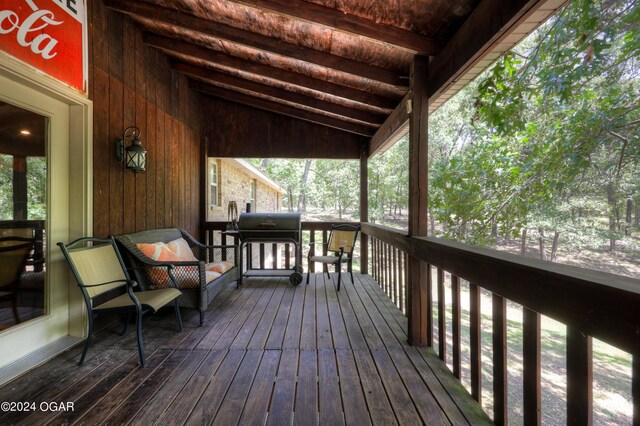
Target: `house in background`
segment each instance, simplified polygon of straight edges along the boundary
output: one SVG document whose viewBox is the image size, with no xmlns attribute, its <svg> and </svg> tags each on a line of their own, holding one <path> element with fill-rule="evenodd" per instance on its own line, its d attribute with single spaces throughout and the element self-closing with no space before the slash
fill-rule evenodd
<svg viewBox="0 0 640 426">
<path fill-rule="evenodd" d="M 282 197 L 285 192 L 282 187 L 245 160 L 233 158 L 208 158 L 207 165 L 207 198 L 206 221 L 228 221 L 228 206 L 230 201 L 236 201 L 239 213 L 247 211 L 247 204 L 251 204 L 251 212 L 281 212 Z"/>
</svg>

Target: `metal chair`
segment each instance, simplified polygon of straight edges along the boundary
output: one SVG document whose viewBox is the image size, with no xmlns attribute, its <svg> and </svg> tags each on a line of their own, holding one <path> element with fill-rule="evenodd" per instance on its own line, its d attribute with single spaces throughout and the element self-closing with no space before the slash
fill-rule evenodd
<svg viewBox="0 0 640 426">
<path fill-rule="evenodd" d="M 183 330 L 178 301 L 181 293 L 176 287 L 175 279 L 171 271 L 172 265 L 163 265 L 168 271 L 172 288 L 134 292 L 137 283 L 131 279 L 113 239 L 81 238 L 66 245 L 58 243 L 82 292 L 88 312 L 88 334 L 79 364 L 82 365 L 92 341 L 94 317 L 103 314 L 124 313 L 128 314 L 123 333 L 124 335 L 131 314 L 135 314 L 138 348 L 141 366 L 145 367 L 145 360 L 141 325 L 143 313 L 154 312 L 173 301 L 179 331 Z M 127 290 L 124 294 L 118 294 L 117 289 Z M 117 294 L 108 300 L 109 292 Z M 100 296 L 99 304 L 95 304 L 95 299 Z"/>
<path fill-rule="evenodd" d="M 16 323 L 20 323 L 17 301 L 20 281 L 25 264 L 33 248 L 33 239 L 12 236 L 0 238 L 0 301 L 8 300 L 12 302 L 12 308 Z"/>
<path fill-rule="evenodd" d="M 318 243 L 313 244 L 327 245 L 327 253 L 334 253 L 333 255 L 321 256 L 312 256 L 310 250 L 308 256 L 308 264 L 316 262 L 335 266 L 335 270 L 338 274 L 337 291 L 340 291 L 341 281 L 342 263 L 347 263 L 348 271 L 351 277 L 352 283 L 354 283 L 352 268 L 353 251 L 360 229 L 359 225 L 355 226 L 346 224 L 340 224 L 338 225 L 332 225 L 330 232 L 328 243 L 324 244 Z M 306 284 L 309 284 L 309 274 L 307 274 Z M 326 275 L 330 278 L 328 270 Z"/>
</svg>

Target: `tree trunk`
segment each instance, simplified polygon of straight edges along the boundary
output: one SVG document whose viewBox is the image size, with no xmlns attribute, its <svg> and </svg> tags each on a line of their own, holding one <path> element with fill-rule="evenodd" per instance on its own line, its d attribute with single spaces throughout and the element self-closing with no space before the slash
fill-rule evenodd
<svg viewBox="0 0 640 426">
<path fill-rule="evenodd" d="M 263 158 L 262 160 L 261 158 L 259 169 L 264 172 L 267 170 L 269 159 L 265 158 Z"/>
<path fill-rule="evenodd" d="M 433 214 L 430 210 L 428 215 L 430 223 L 431 231 L 431 236 L 435 236 L 435 219 Z"/>
<path fill-rule="evenodd" d="M 636 202 L 635 222 L 636 227 L 637 226 L 640 226 L 640 202 Z"/>
<path fill-rule="evenodd" d="M 298 200 L 298 207 L 297 205 L 298 212 L 302 212 L 303 211 L 304 199 L 306 192 L 306 188 L 309 171 L 310 166 L 312 161 L 308 159 L 305 161 L 305 165 L 302 179 L 301 188 Z"/>
<path fill-rule="evenodd" d="M 293 199 L 294 201 L 293 193 L 291 188 L 289 188 L 288 191 L 289 197 L 288 195 L 289 200 L 288 205 L 288 210 L 289 212 L 293 212 Z"/>
<path fill-rule="evenodd" d="M 493 240 L 496 240 L 498 235 L 498 231 L 497 222 L 495 218 L 493 220 L 492 218 L 491 232 L 491 236 Z"/>
<path fill-rule="evenodd" d="M 552 245 L 551 255 L 551 259 L 549 259 L 553 262 L 555 262 L 557 258 L 557 254 L 560 234 L 559 231 L 555 230 Z"/>
<path fill-rule="evenodd" d="M 609 221 L 610 238 L 609 239 L 610 246 L 609 251 L 612 253 L 616 251 L 616 241 L 615 234 L 618 229 L 618 215 L 614 188 L 612 183 L 607 184 L 607 196 L 608 202 L 610 206 Z"/>
<path fill-rule="evenodd" d="M 546 253 L 545 240 L 544 229 L 541 227 L 539 227 L 539 240 L 540 256 L 541 260 L 546 260 Z"/>
<path fill-rule="evenodd" d="M 526 252 L 527 234 L 528 230 L 529 229 L 525 228 L 522 230 L 521 245 L 521 255 L 525 256 Z"/>
<path fill-rule="evenodd" d="M 628 197 L 626 204 L 626 218 L 625 235 L 628 236 L 630 235 L 632 223 L 633 199 L 629 198 Z"/>
</svg>

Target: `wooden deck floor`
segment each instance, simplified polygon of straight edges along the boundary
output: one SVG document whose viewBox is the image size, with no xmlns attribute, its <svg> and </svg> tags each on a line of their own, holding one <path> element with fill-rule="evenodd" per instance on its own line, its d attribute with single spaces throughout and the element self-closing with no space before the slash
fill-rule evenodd
<svg viewBox="0 0 640 426">
<path fill-rule="evenodd" d="M 177 334 L 172 312 L 162 313 L 146 318 L 143 325 L 148 367 L 139 369 L 133 330 L 121 338 L 114 329 L 100 331 L 83 367 L 76 366 L 81 348 L 73 349 L 0 388 L 0 401 L 31 402 L 38 406 L 34 412 L 0 412 L 0 424 L 133 424 L 300 425 L 433 424 L 485 424 L 491 422 L 431 350 L 413 348 L 406 344 L 406 319 L 369 276 L 357 275 L 355 286 L 348 279 L 338 294 L 332 282 L 320 274 L 314 274 L 309 285 L 291 286 L 283 278 L 249 279 L 239 291 L 231 285 L 211 304 L 204 327 L 198 327 L 197 311 L 183 310 L 185 329 Z M 40 411 L 40 402 L 73 402 L 73 411 Z"/>
</svg>

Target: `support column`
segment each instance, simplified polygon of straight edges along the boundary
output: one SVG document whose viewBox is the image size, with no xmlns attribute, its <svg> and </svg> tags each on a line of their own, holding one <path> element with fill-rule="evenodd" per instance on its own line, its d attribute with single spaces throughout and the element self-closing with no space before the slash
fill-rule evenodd
<svg viewBox="0 0 640 426">
<path fill-rule="evenodd" d="M 368 150 L 367 143 L 363 143 L 361 148 L 360 161 L 360 222 L 368 222 Z M 368 235 L 361 234 L 361 246 L 360 250 L 361 254 L 361 274 L 368 274 L 369 251 L 368 248 Z"/>
<path fill-rule="evenodd" d="M 410 77 L 411 91 L 411 106 L 406 108 L 409 112 L 409 197 L 408 232 L 410 237 L 426 236 L 428 228 L 427 208 L 428 184 L 428 99 L 427 92 L 428 70 L 428 57 L 418 55 L 412 60 Z M 410 256 L 408 264 L 409 328 L 408 332 L 409 343 L 415 346 L 423 346 L 431 344 L 432 327 L 430 315 L 430 290 L 428 275 L 430 269 L 426 263 Z"/>
<path fill-rule="evenodd" d="M 28 216 L 27 205 L 28 201 L 27 180 L 27 166 L 26 157 L 20 156 L 13 156 L 13 220 L 27 220 Z"/>
</svg>

